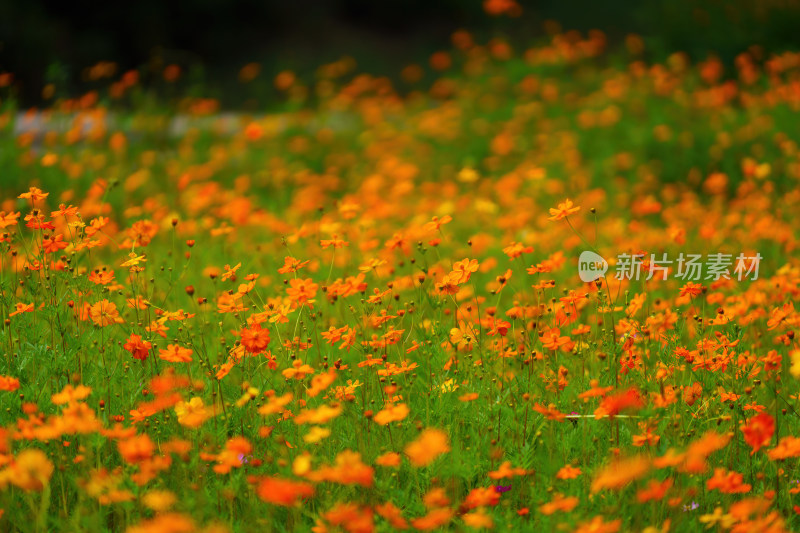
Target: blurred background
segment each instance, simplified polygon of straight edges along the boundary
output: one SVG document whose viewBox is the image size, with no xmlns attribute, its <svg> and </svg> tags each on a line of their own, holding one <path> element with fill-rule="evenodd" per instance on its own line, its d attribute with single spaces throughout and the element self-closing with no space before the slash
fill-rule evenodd
<svg viewBox="0 0 800 533">
<path fill-rule="evenodd" d="M 23 107 L 43 104 L 42 88 L 52 83 L 61 96 L 74 96 L 87 89 L 88 68 L 102 61 L 114 61 L 115 77 L 130 69 L 138 69 L 145 84 L 149 76 L 161 75 L 165 65 L 180 65 L 183 81 L 202 86 L 207 96 L 219 99 L 223 107 L 235 107 L 242 102 L 237 76 L 245 64 L 256 63 L 264 84 L 263 93 L 268 97 L 275 74 L 285 69 L 311 76 L 317 67 L 345 56 L 353 57 L 359 71 L 397 79 L 402 68 L 411 63 L 425 64 L 433 51 L 450 48 L 450 37 L 456 29 L 468 29 L 479 42 L 501 36 L 520 48 L 545 40 L 554 20 L 565 30 L 602 29 L 613 48 L 631 33 L 640 35 L 646 44 L 647 59 L 659 61 L 673 51 L 685 51 L 692 59 L 704 58 L 712 51 L 726 63 L 732 63 L 737 54 L 756 44 L 765 52 L 800 48 L 800 0 L 530 0 L 518 0 L 519 7 L 495 17 L 488 14 L 487 4 L 504 5 L 500 0 L 138 0 L 134 2 L 98 2 L 87 0 L 3 0 L 0 4 L 0 72 L 12 72 L 16 96 Z"/>
</svg>

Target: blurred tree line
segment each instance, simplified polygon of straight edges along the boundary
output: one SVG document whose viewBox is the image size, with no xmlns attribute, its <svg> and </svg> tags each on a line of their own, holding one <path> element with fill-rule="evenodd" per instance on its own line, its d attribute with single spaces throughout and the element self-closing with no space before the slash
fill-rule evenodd
<svg viewBox="0 0 800 533">
<path fill-rule="evenodd" d="M 52 82 L 62 92 L 79 91 L 87 68 L 101 61 L 115 61 L 120 73 L 131 68 L 149 67 L 153 72 L 167 64 L 177 64 L 205 80 L 224 98 L 236 101 L 236 74 L 245 63 L 258 62 L 263 72 L 273 75 L 283 69 L 311 72 L 317 66 L 349 54 L 357 60 L 360 71 L 395 76 L 410 61 L 424 62 L 433 51 L 449 47 L 450 36 L 455 29 L 467 28 L 480 40 L 503 35 L 522 47 L 544 38 L 543 21 L 556 20 L 566 29 L 602 29 L 613 45 L 632 32 L 644 37 L 652 60 L 678 50 L 703 59 L 712 50 L 727 63 L 753 43 L 767 51 L 800 48 L 800 0 L 517 0 L 523 9 L 520 17 L 491 17 L 485 13 L 482 0 L 138 0 L 134 2 L 97 2 L 89 0 L 3 0 L 0 4 L 0 72 L 13 72 L 18 95 L 24 105 L 40 104 L 42 87 Z"/>
</svg>

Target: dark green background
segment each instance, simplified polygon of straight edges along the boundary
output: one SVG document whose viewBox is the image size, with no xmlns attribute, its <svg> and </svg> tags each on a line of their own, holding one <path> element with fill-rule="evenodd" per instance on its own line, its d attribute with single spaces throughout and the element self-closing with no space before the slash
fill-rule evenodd
<svg viewBox="0 0 800 533">
<path fill-rule="evenodd" d="M 800 48 L 800 0 L 653 0 L 640 2 L 616 0 L 590 1 L 583 0 L 519 1 L 525 10 L 520 18 L 490 17 L 484 13 L 481 0 L 139 0 L 128 2 L 101 2 L 85 0 L 5 0 L 0 3 L 0 70 L 15 73 L 15 92 L 24 105 L 40 104 L 41 87 L 54 81 L 61 95 L 77 94 L 86 88 L 81 79 L 81 70 L 102 60 L 116 61 L 122 69 L 140 68 L 144 81 L 163 64 L 178 63 L 228 107 L 237 105 L 236 73 L 243 64 L 256 60 L 263 65 L 262 75 L 269 78 L 283 67 L 310 75 L 316 66 L 348 54 L 357 59 L 360 71 L 394 76 L 409 62 L 424 63 L 433 50 L 449 47 L 450 33 L 459 28 L 471 29 L 480 40 L 503 35 L 522 47 L 544 39 L 543 20 L 557 20 L 567 29 L 603 29 L 613 45 L 632 32 L 646 37 L 650 59 L 659 60 L 669 52 L 680 50 L 702 59 L 712 50 L 728 63 L 751 44 L 761 45 L 766 51 Z"/>
</svg>

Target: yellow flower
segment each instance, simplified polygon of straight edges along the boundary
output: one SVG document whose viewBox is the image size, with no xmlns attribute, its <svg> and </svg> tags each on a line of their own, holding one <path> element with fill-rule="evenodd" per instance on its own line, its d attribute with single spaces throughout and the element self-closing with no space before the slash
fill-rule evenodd
<svg viewBox="0 0 800 533">
<path fill-rule="evenodd" d="M 292 469 L 293 473 L 297 476 L 303 476 L 311 471 L 312 464 L 311 459 L 311 455 L 308 453 L 304 453 L 297 456 L 294 460 L 292 465 Z"/>
<path fill-rule="evenodd" d="M 242 407 L 258 396 L 260 392 L 257 388 L 253 387 L 249 387 L 245 393 L 237 401 L 235 405 L 240 408 Z"/>
<path fill-rule="evenodd" d="M 480 529 L 484 528 L 489 529 L 493 528 L 494 524 L 492 519 L 485 510 L 484 508 L 480 508 L 473 512 L 466 514 L 462 517 L 463 521 L 470 527 L 476 529 Z"/>
<path fill-rule="evenodd" d="M 790 353 L 791 364 L 790 373 L 795 377 L 800 377 L 800 350 L 795 350 Z"/>
<path fill-rule="evenodd" d="M 706 514 L 699 517 L 699 522 L 706 524 L 706 529 L 710 529 L 718 524 L 723 529 L 729 529 L 737 520 L 730 514 L 725 514 L 721 507 L 716 507 L 712 514 Z"/>
<path fill-rule="evenodd" d="M 147 507 L 157 512 L 162 512 L 171 508 L 177 500 L 175 494 L 167 490 L 151 490 L 142 496 L 142 503 Z"/>
<path fill-rule="evenodd" d="M 458 388 L 458 387 L 457 383 L 456 385 L 453 379 L 449 379 L 443 383 L 439 387 L 441 392 L 451 392 Z"/>
<path fill-rule="evenodd" d="M 212 415 L 205 406 L 201 397 L 194 397 L 188 402 L 182 401 L 175 405 L 175 411 L 178 417 L 178 421 L 181 425 L 192 428 L 196 428 L 202 425 Z"/>
<path fill-rule="evenodd" d="M 318 442 L 328 437 L 331 433 L 330 429 L 317 426 L 312 426 L 309 431 L 303 438 L 306 443 L 313 444 Z"/>
<path fill-rule="evenodd" d="M 129 259 L 121 264 L 122 267 L 130 267 L 137 266 L 141 262 L 146 262 L 146 259 L 144 255 L 138 256 L 133 251 L 129 255 Z"/>
<path fill-rule="evenodd" d="M 472 183 L 476 181 L 480 178 L 479 174 L 473 168 L 469 167 L 465 167 L 459 172 L 457 177 L 460 182 L 467 183 Z"/>
</svg>

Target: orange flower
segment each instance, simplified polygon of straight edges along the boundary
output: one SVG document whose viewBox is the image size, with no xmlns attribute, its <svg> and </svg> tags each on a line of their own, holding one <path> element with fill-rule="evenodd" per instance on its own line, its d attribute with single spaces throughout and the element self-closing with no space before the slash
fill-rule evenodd
<svg viewBox="0 0 800 533">
<path fill-rule="evenodd" d="M 262 126 L 255 122 L 251 122 L 244 128 L 244 133 L 246 137 L 249 141 L 256 141 L 260 139 L 263 135 L 264 130 Z M 244 70 L 240 71 L 244 73 Z M 240 78 L 241 80 L 241 73 Z"/>
<path fill-rule="evenodd" d="M 192 362 L 192 350 L 189 348 L 185 348 L 175 344 L 171 344 L 165 349 L 159 350 L 159 358 L 166 361 L 175 363 L 188 362 Z"/>
<path fill-rule="evenodd" d="M 257 354 L 263 352 L 269 344 L 270 340 L 270 335 L 269 330 L 262 328 L 260 324 L 256 324 L 248 328 L 243 328 L 241 331 L 241 343 L 244 347 L 246 351 L 253 354 Z"/>
<path fill-rule="evenodd" d="M 647 487 L 637 492 L 637 501 L 640 503 L 645 503 L 652 500 L 661 500 L 669 489 L 673 486 L 673 478 L 668 478 L 662 482 L 655 480 L 650 480 Z"/>
<path fill-rule="evenodd" d="M 733 471 L 728 471 L 724 468 L 715 468 L 714 475 L 706 483 L 707 490 L 718 490 L 722 493 L 728 494 L 741 493 L 745 493 L 750 491 L 751 485 L 743 483 L 743 474 Z"/>
<path fill-rule="evenodd" d="M 446 434 L 441 430 L 429 428 L 423 431 L 416 440 L 407 445 L 404 451 L 413 465 L 417 467 L 423 467 L 428 465 L 436 459 L 440 455 L 450 451 L 449 440 Z"/>
<path fill-rule="evenodd" d="M 590 384 L 592 388 L 582 393 L 578 394 L 578 398 L 583 399 L 586 403 L 590 398 L 597 397 L 603 397 L 614 388 L 610 386 L 608 387 L 600 387 L 598 380 L 591 380 Z"/>
<path fill-rule="evenodd" d="M 775 422 L 773 417 L 766 413 L 761 413 L 752 417 L 744 424 L 740 428 L 744 436 L 745 442 L 752 448 L 751 455 L 758 451 L 762 447 L 768 444 L 775 430 Z"/>
<path fill-rule="evenodd" d="M 20 194 L 17 198 L 24 199 L 28 199 L 34 204 L 50 195 L 49 193 L 45 193 L 40 189 L 36 187 L 30 187 L 29 191 L 25 193 Z"/>
<path fill-rule="evenodd" d="M 243 305 L 242 301 L 243 293 L 237 292 L 231 294 L 227 292 L 222 292 L 217 299 L 217 304 L 218 312 L 222 314 L 240 312 L 246 311 L 248 308 Z"/>
<path fill-rule="evenodd" d="M 20 383 L 18 379 L 10 376 L 4 376 L 0 375 L 0 391 L 8 391 L 10 392 L 19 389 Z"/>
<path fill-rule="evenodd" d="M 575 529 L 573 533 L 616 533 L 620 528 L 622 522 L 620 518 L 606 523 L 601 516 L 595 516 L 592 520 L 583 522 Z"/>
<path fill-rule="evenodd" d="M 315 375 L 311 380 L 311 387 L 307 389 L 306 394 L 310 397 L 315 397 L 329 387 L 336 379 L 336 371 L 334 368 L 330 368 L 328 372 Z"/>
<path fill-rule="evenodd" d="M 320 244 L 323 249 L 328 249 L 326 248 L 332 247 L 335 249 L 344 247 L 349 246 L 349 242 L 345 241 L 335 234 L 333 234 L 331 239 L 325 240 L 326 239 L 320 240 Z"/>
<path fill-rule="evenodd" d="M 582 470 L 578 468 L 573 467 L 570 465 L 566 465 L 557 472 L 556 477 L 558 479 L 574 479 L 582 474 Z"/>
<path fill-rule="evenodd" d="M 60 392 L 52 395 L 51 400 L 53 404 L 58 405 L 73 403 L 87 398 L 91 393 L 92 389 L 83 385 L 79 385 L 74 387 L 68 383 Z"/>
<path fill-rule="evenodd" d="M 339 503 L 331 509 L 323 514 L 323 518 L 334 527 L 338 526 L 348 533 L 371 533 L 374 529 L 374 520 L 372 510 L 368 507 L 362 507 L 354 503 Z"/>
<path fill-rule="evenodd" d="M 262 415 L 278 414 L 284 412 L 284 407 L 292 401 L 293 397 L 292 393 L 287 393 L 281 396 L 275 396 L 271 397 L 268 403 L 260 407 L 258 411 Z"/>
<path fill-rule="evenodd" d="M 403 517 L 400 509 L 390 502 L 386 502 L 383 504 L 375 506 L 375 512 L 380 516 L 389 522 L 392 527 L 399 530 L 404 530 L 408 528 L 408 522 Z"/>
<path fill-rule="evenodd" d="M 779 460 L 794 457 L 800 457 L 800 438 L 788 436 L 781 439 L 776 447 L 766 452 L 771 460 Z"/>
<path fill-rule="evenodd" d="M 377 268 L 387 263 L 385 260 L 374 258 L 368 260 L 359 267 L 360 272 L 365 273 L 377 270 Z"/>
<path fill-rule="evenodd" d="M 314 487 L 310 484 L 305 482 L 301 482 L 275 477 L 270 477 L 262 479 L 256 489 L 256 492 L 259 498 L 264 501 L 275 505 L 286 506 L 294 506 L 302 499 L 310 497 L 314 494 Z"/>
<path fill-rule="evenodd" d="M 702 293 L 703 287 L 702 285 L 690 282 L 687 282 L 680 290 L 679 295 L 682 297 L 688 295 L 692 297 L 698 296 Z"/>
<path fill-rule="evenodd" d="M 592 492 L 597 492 L 604 489 L 619 490 L 623 488 L 632 482 L 642 477 L 649 471 L 651 466 L 649 460 L 642 456 L 635 456 L 630 458 L 617 461 L 614 462 L 601 471 L 596 475 L 591 487 Z"/>
<path fill-rule="evenodd" d="M 416 529 L 424 531 L 430 531 L 441 527 L 449 523 L 454 515 L 455 514 L 453 510 L 448 508 L 433 509 L 426 515 L 411 521 L 412 526 Z"/>
<path fill-rule="evenodd" d="M 477 510 L 463 515 L 462 519 L 466 525 L 472 528 L 477 529 L 485 528 L 490 530 L 495 526 L 492 517 L 487 513 L 485 509 L 481 508 Z"/>
<path fill-rule="evenodd" d="M 149 459 L 154 455 L 155 445 L 147 434 L 141 434 L 125 440 L 118 441 L 117 445 L 120 454 L 125 461 L 129 463 L 140 463 Z"/>
<path fill-rule="evenodd" d="M 548 219 L 552 221 L 560 220 L 572 214 L 577 212 L 581 209 L 580 206 L 573 207 L 573 203 L 570 199 L 566 199 L 563 203 L 558 204 L 557 208 L 550 208 L 549 211 L 551 216 Z"/>
<path fill-rule="evenodd" d="M 496 480 L 508 478 L 512 478 L 516 476 L 523 476 L 527 474 L 527 470 L 523 468 L 516 467 L 512 467 L 510 461 L 504 461 L 496 471 L 492 471 L 488 474 L 490 478 Z"/>
<path fill-rule="evenodd" d="M 4 211 L 0 211 L 0 229 L 3 229 L 7 227 L 16 225 L 18 223 L 18 219 L 21 214 L 20 212 L 11 212 L 7 213 Z"/>
<path fill-rule="evenodd" d="M 565 497 L 562 495 L 557 493 L 551 501 L 540 506 L 540 511 L 546 515 L 551 515 L 558 511 L 567 512 L 572 511 L 578 504 L 580 500 L 576 497 Z"/>
<path fill-rule="evenodd" d="M 221 281 L 226 281 L 230 279 L 235 279 L 235 274 L 237 270 L 241 267 L 241 262 L 231 268 L 227 263 L 224 268 L 224 272 L 221 277 Z"/>
<path fill-rule="evenodd" d="M 126 529 L 126 533 L 190 533 L 197 530 L 194 521 L 189 517 L 178 513 L 170 512 L 156 515 L 153 519 L 145 520 L 137 524 Z"/>
<path fill-rule="evenodd" d="M 149 351 L 152 347 L 152 343 L 143 340 L 140 335 L 132 334 L 131 335 L 123 346 L 124 349 L 130 352 L 134 359 L 143 361 L 147 358 Z"/>
<path fill-rule="evenodd" d="M 700 438 L 692 443 L 687 450 L 685 454 L 685 458 L 681 467 L 681 471 L 692 473 L 699 473 L 704 472 L 707 468 L 706 459 L 714 452 L 725 448 L 730 440 L 728 436 L 721 435 L 713 431 L 708 431 Z"/>
<path fill-rule="evenodd" d="M 318 482 L 325 481 L 347 485 L 356 484 L 366 487 L 372 487 L 374 480 L 374 469 L 362 462 L 360 454 L 349 450 L 345 450 L 337 455 L 334 465 L 326 465 L 317 470 L 306 475 L 309 480 Z"/>
<path fill-rule="evenodd" d="M 299 425 L 308 423 L 313 424 L 321 424 L 326 423 L 342 414 L 342 407 L 339 403 L 332 405 L 323 405 L 315 409 L 306 409 L 301 412 L 294 418 L 294 422 Z"/>
<path fill-rule="evenodd" d="M 252 446 L 246 438 L 239 436 L 231 438 L 227 441 L 223 450 L 217 457 L 217 464 L 212 469 L 219 474 L 226 474 L 233 468 L 240 468 L 243 463 L 244 457 L 248 456 L 252 451 Z"/>
<path fill-rule="evenodd" d="M 288 90 L 294 84 L 296 80 L 296 76 L 293 72 L 289 71 L 280 71 L 276 76 L 274 80 L 274 84 L 276 88 L 282 91 Z"/>
<path fill-rule="evenodd" d="M 653 434 L 654 428 L 645 422 L 639 422 L 639 426 L 643 433 L 632 437 L 632 444 L 637 447 L 648 446 L 655 446 L 660 440 L 660 436 Z"/>
<path fill-rule="evenodd" d="M 461 284 L 468 282 L 472 274 L 478 270 L 479 264 L 477 260 L 464 259 L 453 264 L 453 270 L 450 275 L 456 283 Z"/>
<path fill-rule="evenodd" d="M 510 16 L 518 16 L 522 11 L 521 6 L 514 0 L 484 0 L 483 7 L 486 13 L 492 16 L 499 16 L 507 13 Z"/>
<path fill-rule="evenodd" d="M 462 505 L 464 509 L 472 509 L 477 507 L 494 506 L 498 504 L 500 500 L 500 493 L 492 486 L 488 487 L 479 487 L 472 490 L 465 499 Z"/>
<path fill-rule="evenodd" d="M 517 242 L 513 242 L 504 248 L 503 247 L 503 251 L 511 260 L 518 258 L 524 254 L 528 254 L 533 252 L 534 250 L 532 246 L 526 246 Z"/>
<path fill-rule="evenodd" d="M 56 253 L 61 250 L 67 247 L 69 243 L 63 242 L 63 235 L 59 234 L 60 235 L 52 235 L 44 239 L 42 243 L 42 248 L 46 254 Z"/>
<path fill-rule="evenodd" d="M 628 390 L 611 396 L 606 396 L 594 412 L 594 417 L 597 419 L 607 416 L 612 418 L 622 411 L 630 409 L 636 409 L 643 406 L 644 402 L 637 389 L 633 388 Z"/>
<path fill-rule="evenodd" d="M 8 468 L 0 472 L 0 482 L 5 479 L 12 484 L 26 491 L 41 491 L 49 482 L 54 470 L 54 466 L 45 453 L 37 449 L 26 449 L 19 453 Z"/>
<path fill-rule="evenodd" d="M 407 405 L 403 403 L 395 405 L 389 405 L 385 408 L 374 415 L 373 420 L 380 425 L 386 425 L 392 422 L 400 421 L 406 418 L 409 413 L 409 409 Z"/>
<path fill-rule="evenodd" d="M 300 359 L 296 359 L 293 363 L 291 368 L 286 369 L 282 371 L 283 376 L 289 379 L 303 380 L 306 376 L 314 373 L 314 369 L 310 365 L 304 364 Z"/>
<path fill-rule="evenodd" d="M 444 276 L 441 282 L 436 283 L 436 289 L 440 292 L 447 295 L 452 295 L 457 294 L 460 290 L 458 283 L 459 275 L 451 273 Z"/>
<path fill-rule="evenodd" d="M 89 274 L 88 279 L 94 283 L 100 285 L 107 285 L 114 281 L 115 274 L 113 270 L 106 270 L 105 268 L 101 269 L 99 268 L 94 270 Z"/>
<path fill-rule="evenodd" d="M 313 303 L 313 298 L 317 292 L 318 286 L 312 279 L 302 279 L 296 278 L 289 281 L 289 288 L 287 288 L 287 293 L 294 303 L 298 305 Z"/>
<path fill-rule="evenodd" d="M 440 218 L 438 216 L 434 216 L 430 222 L 426 223 L 425 228 L 426 231 L 439 231 L 442 225 L 448 224 L 452 221 L 452 217 L 450 215 L 446 215 Z"/>
<path fill-rule="evenodd" d="M 113 302 L 104 299 L 90 306 L 90 316 L 93 322 L 100 327 L 104 327 L 113 324 L 120 324 L 125 322 L 120 316 L 116 306 Z"/>
<path fill-rule="evenodd" d="M 439 487 L 433 487 L 423 496 L 423 502 L 426 508 L 429 509 L 450 506 L 450 500 L 443 488 Z"/>
<path fill-rule="evenodd" d="M 284 260 L 284 266 L 278 269 L 278 273 L 284 274 L 288 273 L 292 273 L 296 272 L 307 265 L 310 261 L 301 261 L 290 256 L 286 256 Z"/>
<path fill-rule="evenodd" d="M 181 67 L 175 64 L 170 64 L 165 67 L 162 74 L 165 81 L 172 83 L 176 81 L 180 77 L 181 71 Z"/>
<path fill-rule="evenodd" d="M 396 467 L 400 466 L 401 458 L 400 454 L 393 452 L 388 452 L 376 458 L 375 463 L 380 466 L 389 467 Z"/>
<path fill-rule="evenodd" d="M 554 404 L 550 404 L 550 405 L 546 407 L 542 405 L 537 403 L 531 408 L 534 410 L 545 416 L 549 420 L 562 421 L 566 419 L 566 414 L 561 412 L 556 409 Z"/>
<path fill-rule="evenodd" d="M 686 386 L 683 391 L 683 398 L 685 402 L 688 406 L 692 406 L 702 395 L 703 391 L 702 386 L 699 382 L 694 382 L 692 386 Z"/>
<path fill-rule="evenodd" d="M 551 329 L 544 331 L 541 337 L 543 347 L 552 350 L 564 349 L 565 350 L 569 349 L 572 342 L 569 336 L 561 336 L 560 330 L 557 328 L 551 328 Z"/>
<path fill-rule="evenodd" d="M 31 312 L 35 309 L 33 303 L 27 304 L 18 301 L 15 305 L 15 311 L 9 313 L 9 318 L 23 313 Z"/>
<path fill-rule="evenodd" d="M 118 468 L 111 472 L 104 468 L 90 471 L 90 478 L 87 480 L 85 488 L 87 493 L 98 501 L 102 505 L 107 505 L 120 502 L 129 501 L 135 498 L 129 490 L 120 489 L 119 486 L 122 481 L 121 468 Z"/>
</svg>

